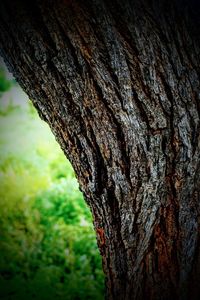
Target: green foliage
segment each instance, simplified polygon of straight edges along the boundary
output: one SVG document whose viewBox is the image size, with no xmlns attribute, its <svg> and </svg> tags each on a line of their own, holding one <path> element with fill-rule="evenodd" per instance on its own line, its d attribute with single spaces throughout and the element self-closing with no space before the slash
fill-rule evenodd
<svg viewBox="0 0 200 300">
<path fill-rule="evenodd" d="M 20 107 L 16 106 L 0 116 L 0 143 L 1 147 L 0 154 L 0 299 L 11 300 L 25 299 L 50 300 L 70 300 L 103 299 L 103 277 L 101 265 L 101 259 L 96 244 L 95 235 L 92 226 L 92 221 L 90 212 L 84 201 L 70 164 L 65 158 L 47 126 L 39 120 L 31 106 L 27 104 Z"/>
<path fill-rule="evenodd" d="M 6 77 L 6 73 L 4 68 L 1 65 L 0 68 L 0 93 L 4 92 L 10 89 L 15 82 L 14 80 L 10 80 Z"/>
</svg>

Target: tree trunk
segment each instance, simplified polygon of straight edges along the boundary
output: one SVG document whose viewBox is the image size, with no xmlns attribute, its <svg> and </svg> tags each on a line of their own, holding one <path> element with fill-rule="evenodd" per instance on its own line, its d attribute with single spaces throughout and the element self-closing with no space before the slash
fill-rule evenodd
<svg viewBox="0 0 200 300">
<path fill-rule="evenodd" d="M 148 0 L 122 1 L 84 0 L 32 1 L 30 8 L 27 1 L 2 0 L 0 4 L 0 30 L 1 52 L 13 74 L 32 100 L 40 115 L 49 125 L 61 147 L 73 166 L 86 200 L 92 211 L 98 244 L 103 261 L 103 267 L 106 277 L 107 299 L 113 300 L 146 299 L 158 300 L 179 299 L 200 299 L 200 115 L 200 66 L 200 47 L 198 31 L 198 23 L 199 9 L 194 0 L 191 5 L 186 1 Z"/>
</svg>

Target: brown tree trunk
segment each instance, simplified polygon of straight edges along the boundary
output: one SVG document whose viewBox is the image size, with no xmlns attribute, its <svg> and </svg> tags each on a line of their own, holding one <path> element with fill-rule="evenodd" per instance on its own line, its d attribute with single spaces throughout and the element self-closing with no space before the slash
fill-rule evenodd
<svg viewBox="0 0 200 300">
<path fill-rule="evenodd" d="M 30 97 L 42 118 L 49 124 L 57 140 L 74 167 L 81 188 L 92 211 L 98 244 L 103 260 L 103 267 L 106 277 L 107 298 L 111 300 L 148 299 L 156 300 L 177 299 L 200 299 L 200 293 L 200 151 L 200 71 L 200 47 L 198 31 L 198 9 L 194 0 L 191 6 L 188 1 L 146 0 L 124 1 L 86 0 L 32 1 L 30 8 L 27 1 L 16 1 L 6 0 L 0 2 L 0 30 L 1 52 L 15 77 Z"/>
</svg>

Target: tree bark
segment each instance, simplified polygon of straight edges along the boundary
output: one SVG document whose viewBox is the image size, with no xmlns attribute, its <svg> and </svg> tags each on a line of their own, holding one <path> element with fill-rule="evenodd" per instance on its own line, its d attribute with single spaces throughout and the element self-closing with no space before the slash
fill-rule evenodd
<svg viewBox="0 0 200 300">
<path fill-rule="evenodd" d="M 179 299 L 200 299 L 200 293 L 200 106 L 200 43 L 198 28 L 199 8 L 195 1 L 184 1 L 151 0 L 120 1 L 86 0 L 32 1 L 30 8 L 27 1 L 18 1 L 2 0 L 0 6 L 0 31 L 1 51 L 9 68 L 31 99 L 41 118 L 48 123 L 62 149 L 74 167 L 81 189 L 92 212 L 106 279 L 107 299 L 113 300 L 146 299 L 158 300 Z"/>
</svg>

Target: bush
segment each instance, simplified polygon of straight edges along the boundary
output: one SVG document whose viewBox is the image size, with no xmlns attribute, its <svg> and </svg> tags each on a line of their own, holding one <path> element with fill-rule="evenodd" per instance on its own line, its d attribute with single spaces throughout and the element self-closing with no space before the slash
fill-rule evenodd
<svg viewBox="0 0 200 300">
<path fill-rule="evenodd" d="M 92 220 L 90 212 L 84 201 L 70 164 L 64 156 L 49 130 L 32 112 L 29 105 L 26 110 L 23 106 L 16 110 L 11 110 L 8 114 L 0 116 L 0 141 L 1 145 L 0 162 L 0 298 L 12 300 L 21 299 L 54 300 L 103 299 L 103 277 L 101 265 L 101 259 L 97 248 L 95 235 L 92 225 Z"/>
<path fill-rule="evenodd" d="M 16 81 L 12 80 L 7 79 L 6 74 L 5 68 L 4 67 L 0 65 L 0 94 L 9 90 L 15 83 L 15 82 Z"/>
</svg>

